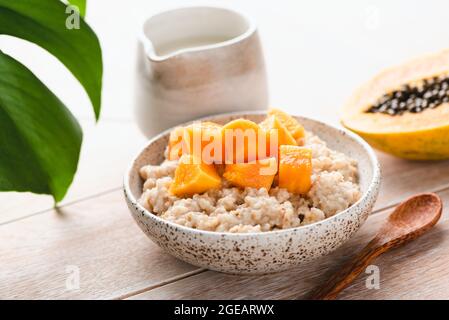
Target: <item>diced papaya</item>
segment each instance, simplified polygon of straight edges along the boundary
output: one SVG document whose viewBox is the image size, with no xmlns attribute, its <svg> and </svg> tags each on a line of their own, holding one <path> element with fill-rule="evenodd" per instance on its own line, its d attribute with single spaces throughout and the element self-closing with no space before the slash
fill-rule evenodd
<svg viewBox="0 0 449 320">
<path fill-rule="evenodd" d="M 220 163 L 223 161 L 222 150 L 222 145 L 221 126 L 212 122 L 202 122 L 198 123 L 195 123 L 186 127 L 184 139 L 186 141 L 188 154 L 191 154 L 198 158 L 201 158 L 202 162 L 210 164 L 216 162 Z"/>
<path fill-rule="evenodd" d="M 296 141 L 297 141 L 298 145 L 303 145 L 303 140 L 305 136 L 305 131 L 303 126 L 294 118 L 288 114 L 280 110 L 275 108 L 271 108 L 268 112 L 268 116 L 270 116 L 275 115 L 278 119 L 287 129 L 291 134 Z"/>
<path fill-rule="evenodd" d="M 237 119 L 228 123 L 222 127 L 222 131 L 223 151 L 225 163 L 248 163 L 257 160 L 259 135 L 262 134 L 265 136 L 265 132 L 255 123 L 252 121 L 244 119 Z"/>
<path fill-rule="evenodd" d="M 287 145 L 280 146 L 279 171 L 279 187 L 287 189 L 289 192 L 297 194 L 305 194 L 310 190 L 312 183 L 311 184 L 312 166 L 312 150 L 309 148 Z"/>
<path fill-rule="evenodd" d="M 273 157 L 268 159 L 259 160 L 248 163 L 227 164 L 223 176 L 226 179 L 234 185 L 242 188 L 247 187 L 258 188 L 256 189 L 264 188 L 269 191 L 273 182 L 274 177 L 277 172 L 277 159 Z"/>
<path fill-rule="evenodd" d="M 168 159 L 173 160 L 179 159 L 184 154 L 195 154 L 195 156 L 201 158 L 204 163 L 222 162 L 221 126 L 212 122 L 198 122 L 185 127 L 179 127 L 174 129 L 170 134 L 169 142 Z"/>
<path fill-rule="evenodd" d="M 176 127 L 170 132 L 168 146 L 168 160 L 175 160 L 179 159 L 182 155 L 183 151 L 182 141 L 183 141 L 184 132 L 185 128 L 183 127 Z"/>
<path fill-rule="evenodd" d="M 262 122 L 258 125 L 267 132 L 267 141 L 268 141 L 266 150 L 267 155 L 274 156 L 278 157 L 279 146 L 284 145 L 297 145 L 297 143 L 290 132 L 278 118 L 277 116 L 273 115 L 268 117 Z"/>
<path fill-rule="evenodd" d="M 174 195 L 181 197 L 190 196 L 203 193 L 211 189 L 215 189 L 221 187 L 221 179 L 216 170 L 213 164 L 204 164 L 201 160 L 194 157 L 195 156 L 184 154 L 179 160 L 179 164 L 175 171 L 175 176 L 169 190 Z"/>
</svg>

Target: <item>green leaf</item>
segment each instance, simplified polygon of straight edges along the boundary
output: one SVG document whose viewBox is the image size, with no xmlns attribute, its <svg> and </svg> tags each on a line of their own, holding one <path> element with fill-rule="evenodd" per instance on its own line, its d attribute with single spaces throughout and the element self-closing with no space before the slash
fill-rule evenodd
<svg viewBox="0 0 449 320">
<path fill-rule="evenodd" d="M 82 138 L 82 131 L 75 118 L 59 99 L 29 70 L 22 64 L 0 51 L 0 122 L 1 126 L 0 137 L 0 191 L 29 191 L 42 194 L 51 194 L 57 203 L 63 198 L 72 181 L 77 168 Z"/>
<path fill-rule="evenodd" d="M 86 11 L 86 0 L 69 0 L 69 3 L 77 7 L 79 11 L 81 16 L 84 17 L 85 17 Z"/>
<path fill-rule="evenodd" d="M 102 73 L 103 71 L 101 49 L 97 36 L 78 14 L 58 0 L 0 0 L 0 34 L 5 34 L 21 38 L 32 42 L 44 48 L 60 60 L 72 73 L 79 81 L 87 92 L 93 106 L 97 121 L 100 115 L 101 101 Z M 69 28 L 76 26 L 76 22 L 79 22 L 79 29 Z"/>
</svg>

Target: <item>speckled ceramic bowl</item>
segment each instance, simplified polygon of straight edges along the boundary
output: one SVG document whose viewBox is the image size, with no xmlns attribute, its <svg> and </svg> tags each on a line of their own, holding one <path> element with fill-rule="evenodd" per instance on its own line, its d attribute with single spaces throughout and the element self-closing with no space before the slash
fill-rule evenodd
<svg viewBox="0 0 449 320">
<path fill-rule="evenodd" d="M 205 231 L 189 228 L 166 221 L 153 214 L 138 204 L 137 200 L 141 195 L 143 182 L 138 172 L 141 167 L 148 164 L 158 164 L 163 161 L 163 154 L 168 141 L 169 130 L 153 138 L 132 162 L 124 177 L 124 189 L 126 200 L 133 217 L 145 234 L 161 247 L 174 256 L 191 264 L 209 269 L 236 274 L 261 274 L 281 271 L 330 253 L 341 245 L 357 231 L 366 219 L 376 200 L 379 191 L 380 177 L 379 165 L 373 150 L 359 137 L 345 130 L 336 128 L 311 119 L 297 117 L 307 130 L 311 131 L 327 142 L 328 146 L 358 160 L 359 182 L 363 195 L 361 199 L 348 209 L 329 218 L 313 224 L 285 230 L 257 233 L 230 233 Z M 265 118 L 265 113 L 239 113 L 219 115 L 201 119 L 222 123 L 242 117 L 258 122 Z"/>
</svg>

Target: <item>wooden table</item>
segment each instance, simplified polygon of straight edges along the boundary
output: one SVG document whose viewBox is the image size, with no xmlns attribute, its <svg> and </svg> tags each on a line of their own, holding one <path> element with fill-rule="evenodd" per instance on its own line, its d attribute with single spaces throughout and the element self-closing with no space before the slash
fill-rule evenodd
<svg viewBox="0 0 449 320">
<path fill-rule="evenodd" d="M 142 18 L 168 6 L 165 1 L 134 0 L 130 6 L 109 6 L 104 10 L 105 1 L 89 1 L 88 20 L 99 35 L 103 47 L 105 68 L 102 117 L 98 125 L 94 125 L 88 99 L 74 79 L 61 65 L 42 50 L 25 43 L 0 37 L 0 47 L 27 65 L 52 88 L 82 122 L 85 135 L 78 173 L 67 196 L 58 208 L 54 209 L 51 197 L 12 193 L 0 193 L 0 298 L 28 298 L 163 299 L 186 298 L 200 299 L 215 298 L 227 299 L 248 298 L 273 299 L 302 297 L 336 270 L 370 239 L 393 206 L 412 194 L 430 191 L 438 192 L 447 206 L 449 199 L 449 162 L 409 162 L 378 153 L 383 172 L 382 190 L 373 213 L 355 237 L 333 254 L 313 263 L 282 273 L 257 277 L 228 275 L 201 269 L 179 261 L 164 253 L 141 232 L 128 213 L 121 189 L 123 171 L 145 140 L 135 126 L 132 115 L 133 89 L 132 85 L 135 36 Z M 401 3 L 357 1 L 345 6 L 327 1 L 306 2 L 288 1 L 275 8 L 268 2 L 261 2 L 255 7 L 253 1 L 221 0 L 210 3 L 240 7 L 253 15 L 258 23 L 265 52 L 273 104 L 289 112 L 313 117 L 333 123 L 337 122 L 336 110 L 356 86 L 382 68 L 421 53 L 439 49 L 447 45 L 448 20 L 444 18 L 449 2 L 407 2 L 409 10 L 405 12 Z M 341 295 L 340 299 L 449 298 L 449 228 L 448 213 L 446 209 L 440 223 L 420 239 L 386 254 L 375 262 L 380 271 L 380 290 L 367 289 L 365 283 L 367 275 L 363 274 Z M 68 285 L 79 270 L 79 288 Z M 172 0 L 170 6 L 183 5 L 183 0 Z M 415 41 L 425 37 L 425 42 Z"/>
</svg>

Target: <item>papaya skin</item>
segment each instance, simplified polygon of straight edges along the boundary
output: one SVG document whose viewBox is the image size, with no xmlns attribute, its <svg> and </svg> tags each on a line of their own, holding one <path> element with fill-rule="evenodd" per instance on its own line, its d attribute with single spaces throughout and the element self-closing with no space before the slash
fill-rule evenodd
<svg viewBox="0 0 449 320">
<path fill-rule="evenodd" d="M 440 160 L 449 159 L 449 126 L 422 131 L 401 133 L 381 133 L 377 134 L 364 132 L 347 128 L 359 135 L 375 148 L 386 153 L 405 159 L 412 160 L 419 160 L 423 161 L 428 160 Z"/>
</svg>

